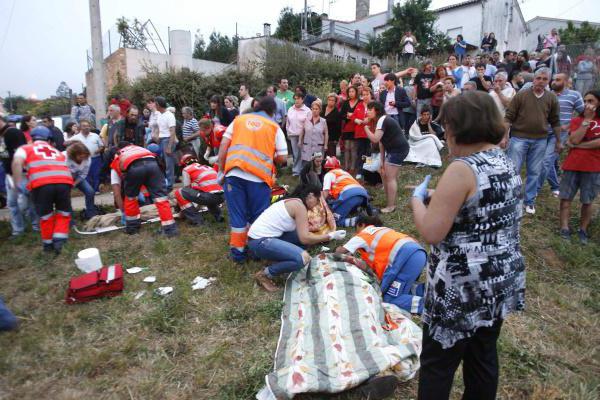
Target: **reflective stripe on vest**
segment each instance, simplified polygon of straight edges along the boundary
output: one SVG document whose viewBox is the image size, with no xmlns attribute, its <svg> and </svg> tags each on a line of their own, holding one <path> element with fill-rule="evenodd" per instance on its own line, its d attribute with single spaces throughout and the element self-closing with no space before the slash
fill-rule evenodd
<svg viewBox="0 0 600 400">
<path fill-rule="evenodd" d="M 245 114 L 234 119 L 233 124 L 233 132 L 229 149 L 227 151 L 225 166 L 224 170 L 225 174 L 234 168 L 238 168 L 255 176 L 271 186 L 273 182 L 273 174 L 275 170 L 273 159 L 275 152 L 275 145 L 276 137 L 279 127 L 276 123 L 264 117 L 254 114 Z"/>
<path fill-rule="evenodd" d="M 33 143 L 22 147 L 25 152 L 26 156 L 24 165 L 27 170 L 27 176 L 29 181 L 27 187 L 31 190 L 49 184 L 64 184 L 73 185 L 73 180 L 72 175 L 66 163 L 66 156 L 48 143 L 43 141 L 36 141 Z"/>
<path fill-rule="evenodd" d="M 127 171 L 128 167 L 135 161 L 142 158 L 154 158 L 155 156 L 152 152 L 142 147 L 134 145 L 130 145 L 125 147 L 118 152 L 118 155 L 120 166 L 121 171 Z"/>
<path fill-rule="evenodd" d="M 409 236 L 395 231 L 389 228 L 383 227 L 368 226 L 356 235 L 364 240 L 369 248 L 365 249 L 360 249 L 359 253 L 361 257 L 371 268 L 380 280 L 381 280 L 388 265 L 392 263 L 398 253 L 405 244 L 411 242 L 416 242 Z"/>
<path fill-rule="evenodd" d="M 330 171 L 335 177 L 335 179 L 332 184 L 330 191 L 331 196 L 335 199 L 338 199 L 341 194 L 345 191 L 352 188 L 361 188 L 362 186 L 347 172 L 341 169 L 335 169 Z"/>
<path fill-rule="evenodd" d="M 190 187 L 194 189 L 209 193 L 223 192 L 223 188 L 218 183 L 217 174 L 212 168 L 195 163 L 184 168 L 184 170 L 190 177 L 191 182 Z"/>
</svg>

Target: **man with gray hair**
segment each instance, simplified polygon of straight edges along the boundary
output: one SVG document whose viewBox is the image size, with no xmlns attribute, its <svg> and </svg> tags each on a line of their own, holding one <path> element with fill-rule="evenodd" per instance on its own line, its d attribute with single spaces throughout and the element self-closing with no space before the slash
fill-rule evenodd
<svg viewBox="0 0 600 400">
<path fill-rule="evenodd" d="M 559 105 L 556 95 L 546 89 L 550 79 L 551 73 L 548 68 L 541 68 L 535 72 L 532 88 L 522 90 L 514 96 L 506 111 L 505 118 L 507 125 L 507 131 L 501 145 L 506 146 L 508 141 L 508 155 L 511 159 L 517 172 L 520 173 L 522 166 L 526 163 L 525 206 L 525 212 L 529 214 L 535 214 L 535 199 L 537 195 L 539 178 L 542 171 L 544 156 L 546 152 L 548 123 L 552 128 L 556 139 L 555 152 L 559 154 L 563 147 L 560 138 L 561 129 L 559 115 Z M 510 142 L 508 137 L 510 127 Z"/>
<path fill-rule="evenodd" d="M 502 116 L 504 116 L 507 108 L 516 93 L 515 89 L 507 82 L 508 76 L 506 72 L 502 71 L 496 73 L 492 88 L 488 91 L 490 95 L 496 104 L 496 105 Z"/>
<path fill-rule="evenodd" d="M 462 88 L 462 92 L 475 91 L 477 90 L 477 86 L 475 82 L 471 81 L 466 81 L 468 82 L 465 82 Z"/>
</svg>

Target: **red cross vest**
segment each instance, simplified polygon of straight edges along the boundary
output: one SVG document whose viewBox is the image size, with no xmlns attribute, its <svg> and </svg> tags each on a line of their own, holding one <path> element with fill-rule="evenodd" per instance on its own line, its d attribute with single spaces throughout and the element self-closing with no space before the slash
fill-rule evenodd
<svg viewBox="0 0 600 400">
<path fill-rule="evenodd" d="M 218 183 L 217 174 L 214 169 L 208 166 L 197 164 L 199 163 L 193 163 L 184 168 L 183 171 L 189 175 L 191 183 L 190 188 L 209 193 L 223 192 L 223 188 Z"/>
<path fill-rule="evenodd" d="M 50 184 L 64 184 L 73 185 L 74 182 L 70 171 L 66 163 L 66 159 L 65 155 L 45 141 L 36 141 L 31 144 L 21 146 L 26 154 L 25 165 L 29 182 L 27 186 L 29 190 Z"/>
<path fill-rule="evenodd" d="M 154 154 L 148 150 L 142 147 L 134 145 L 130 145 L 125 147 L 118 152 L 118 157 L 120 170 L 123 172 L 127 171 L 128 167 L 135 161 L 142 158 L 155 158 Z"/>
</svg>

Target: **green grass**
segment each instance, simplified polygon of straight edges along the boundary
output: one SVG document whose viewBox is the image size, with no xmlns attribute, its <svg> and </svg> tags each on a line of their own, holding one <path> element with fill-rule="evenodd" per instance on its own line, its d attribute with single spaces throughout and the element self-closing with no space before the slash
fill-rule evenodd
<svg viewBox="0 0 600 400">
<path fill-rule="evenodd" d="M 240 268 L 226 260 L 228 233 L 227 226 L 212 223 L 197 229 L 181 223 L 181 238 L 169 241 L 156 235 L 156 226 L 144 228 L 140 235 L 132 237 L 117 233 L 88 237 L 72 236 L 62 255 L 54 260 L 42 254 L 38 236 L 32 233 L 15 242 L 1 241 L 0 279 L 2 295 L 21 321 L 20 331 L 0 335 L 0 399 L 122 399 L 176 398 L 181 399 L 251 399 L 264 383 L 264 377 L 271 369 L 280 326 L 281 294 L 268 294 L 254 284 L 252 274 L 263 265 L 255 262 Z M 592 245 L 580 246 L 575 238 L 568 244 L 557 237 L 558 203 L 545 189 L 539 197 L 536 216 L 523 218 L 522 245 L 527 267 L 527 310 L 505 321 L 499 345 L 501 368 L 499 399 L 596 399 L 600 388 L 599 323 L 600 301 L 600 228 L 597 215 L 590 231 Z M 64 304 L 64 294 L 70 277 L 78 274 L 73 261 L 78 250 L 92 246 L 99 248 L 105 264 L 119 262 L 126 267 L 138 266 L 151 268 L 137 275 L 126 275 L 125 291 L 122 296 L 71 306 Z M 400 190 L 401 204 L 396 213 L 384 216 L 387 225 L 417 236 L 407 204 L 409 191 Z M 400 178 L 400 187 L 419 183 L 428 171 L 405 167 Z M 191 291 L 191 280 L 198 275 L 218 278 L 207 290 Z M 414 379 L 398 389 L 396 398 L 415 398 L 417 385 Z M 166 298 L 151 294 L 157 286 L 175 286 L 174 294 Z M 304 395 L 301 399 L 357 399 L 351 395 L 326 396 Z M 383 206 L 383 190 L 371 190 L 377 206 Z M 462 383 L 458 372 L 452 397 L 460 398 Z M 157 275 L 157 282 L 153 286 L 140 281 L 146 275 Z M 0 223 L 0 237 L 7 237 L 10 229 L 8 223 Z M 572 227 L 576 226 L 578 211 L 574 202 Z M 133 296 L 143 289 L 147 293 L 136 301 Z M 434 182 L 442 171 L 434 171 Z"/>
</svg>

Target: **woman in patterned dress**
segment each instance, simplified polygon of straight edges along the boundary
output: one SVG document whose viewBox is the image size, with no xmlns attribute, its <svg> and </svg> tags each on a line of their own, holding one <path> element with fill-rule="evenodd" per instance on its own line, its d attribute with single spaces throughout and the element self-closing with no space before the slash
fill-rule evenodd
<svg viewBox="0 0 600 400">
<path fill-rule="evenodd" d="M 495 399 L 498 382 L 498 359 L 496 345 L 504 319 L 509 313 L 524 309 L 525 268 L 520 249 L 520 225 L 523 203 L 521 178 L 514 170 L 512 163 L 499 146 L 504 134 L 504 128 L 501 116 L 490 96 L 482 92 L 470 92 L 450 99 L 443 105 L 440 118 L 445 128 L 448 147 L 453 160 L 440 179 L 433 194 L 427 188 L 430 176 L 415 189 L 411 202 L 415 224 L 424 241 L 432 245 L 427 277 L 423 318 L 423 343 L 418 399 L 448 399 L 455 372 L 462 360 L 465 387 L 463 399 Z"/>
</svg>

